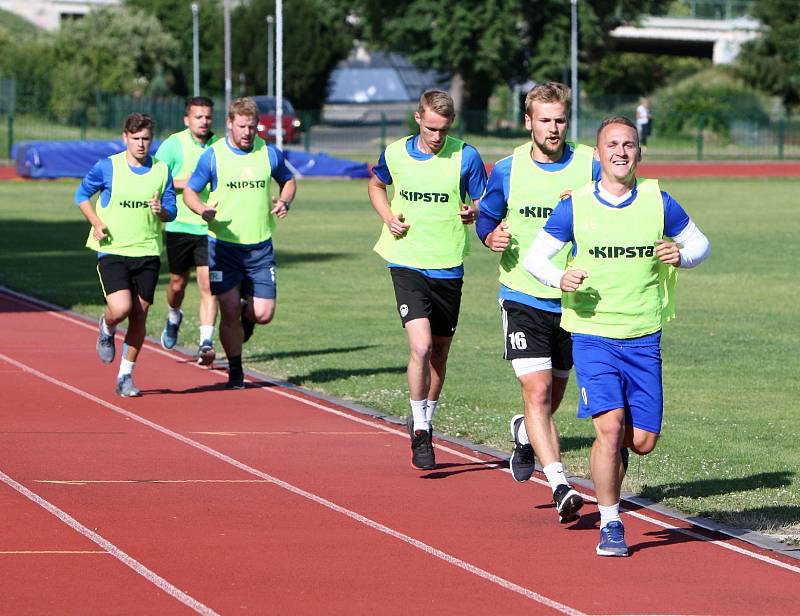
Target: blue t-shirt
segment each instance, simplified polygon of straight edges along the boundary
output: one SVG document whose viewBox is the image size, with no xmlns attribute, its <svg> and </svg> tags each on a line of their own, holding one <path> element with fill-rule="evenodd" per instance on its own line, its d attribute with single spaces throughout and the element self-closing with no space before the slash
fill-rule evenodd
<svg viewBox="0 0 800 616">
<path fill-rule="evenodd" d="M 83 179 L 75 193 L 75 201 L 76 205 L 88 200 L 97 193 L 101 192 L 99 202 L 101 208 L 107 207 L 110 200 L 113 177 L 113 165 L 111 159 L 107 157 L 97 161 L 90 171 Z M 164 192 L 161 196 L 162 206 L 168 214 L 168 221 L 173 221 L 177 214 L 176 198 L 171 173 L 168 169 L 168 177 Z M 129 166 L 130 170 L 138 175 L 144 175 L 152 169 L 153 158 L 149 156 L 146 163 L 140 167 Z"/>
<path fill-rule="evenodd" d="M 113 176 L 113 165 L 112 160 L 108 157 L 97 161 L 90 171 L 82 180 L 75 193 L 75 201 L 76 205 L 88 200 L 97 193 L 101 193 L 98 202 L 101 208 L 107 207 L 110 201 Z M 177 215 L 176 197 L 171 174 L 168 168 L 167 184 L 161 197 L 162 207 L 167 213 L 167 222 L 174 220 Z M 144 175 L 152 168 L 153 158 L 150 155 L 144 165 L 137 167 L 129 165 L 129 169 L 138 175 Z M 109 253 L 96 252 L 98 259 L 107 255 Z"/>
<path fill-rule="evenodd" d="M 462 154 L 460 181 L 460 193 L 462 202 L 469 202 L 480 197 L 485 190 L 487 179 L 485 167 L 478 151 L 471 145 L 465 143 Z M 420 269 L 397 264 L 389 263 L 387 267 L 399 267 L 415 270 L 430 278 L 449 279 L 463 278 L 464 274 L 463 264 L 452 268 L 440 269 Z M 419 135 L 415 135 L 406 141 L 406 150 L 414 160 L 424 161 L 431 159 L 435 155 L 418 150 Z M 391 185 L 393 181 L 385 159 L 385 152 L 382 152 L 377 165 L 373 168 L 373 172 L 380 181 L 387 185 Z"/>
<path fill-rule="evenodd" d="M 510 192 L 510 180 L 513 156 L 508 156 L 495 164 L 489 177 L 485 192 L 480 202 L 480 209 L 476 225 L 476 232 L 483 243 L 486 237 L 506 217 Z M 509 300 L 550 312 L 561 313 L 560 299 L 540 298 L 500 285 L 499 298 L 503 300 Z M 544 171 L 551 172 L 561 171 L 573 160 L 574 150 L 569 144 L 565 144 L 563 155 L 558 161 L 545 163 L 534 161 L 537 166 Z M 600 176 L 600 162 L 593 159 L 592 174 L 592 179 L 597 180 Z"/>
<path fill-rule="evenodd" d="M 217 176 L 217 171 L 215 153 L 213 148 L 208 148 L 201 156 L 195 169 L 186 185 L 198 194 L 210 183 L 210 191 L 216 190 Z M 281 186 L 294 177 L 286 164 L 284 154 L 273 145 L 267 144 L 268 154 L 272 172 L 272 176 Z M 234 147 L 226 136 L 225 143 L 230 150 L 238 155 L 245 155 L 251 152 Z"/>
</svg>

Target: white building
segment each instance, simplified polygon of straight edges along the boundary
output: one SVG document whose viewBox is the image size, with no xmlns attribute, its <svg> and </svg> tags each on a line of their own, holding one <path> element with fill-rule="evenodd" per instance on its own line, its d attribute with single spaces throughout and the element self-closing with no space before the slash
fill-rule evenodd
<svg viewBox="0 0 800 616">
<path fill-rule="evenodd" d="M 0 0 L 0 8 L 25 18 L 37 26 L 46 30 L 53 31 L 58 29 L 62 21 L 81 17 L 94 9 L 110 6 L 116 6 L 121 4 L 121 0 Z"/>
</svg>

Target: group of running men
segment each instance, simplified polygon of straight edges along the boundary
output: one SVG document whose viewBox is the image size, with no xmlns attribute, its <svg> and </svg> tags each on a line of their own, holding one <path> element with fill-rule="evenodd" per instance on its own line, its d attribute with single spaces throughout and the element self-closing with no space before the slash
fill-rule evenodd
<svg viewBox="0 0 800 616">
<path fill-rule="evenodd" d="M 559 437 L 553 415 L 562 400 L 570 371 L 575 365 L 579 392 L 578 416 L 592 419 L 596 434 L 589 460 L 601 518 L 598 556 L 628 556 L 619 510 L 621 487 L 631 450 L 642 456 L 654 450 L 661 428 L 663 403 L 660 346 L 661 328 L 673 316 L 676 268 L 692 268 L 709 256 L 709 242 L 681 207 L 655 180 L 636 179 L 641 153 L 636 124 L 627 117 L 611 117 L 600 123 L 595 148 L 566 142 L 572 94 L 564 84 L 549 82 L 536 85 L 526 96 L 525 125 L 532 138 L 494 165 L 488 179 L 477 150 L 448 134 L 455 117 L 453 99 L 442 90 L 423 93 L 415 117 L 420 133 L 391 143 L 380 158 L 368 187 L 371 204 L 384 223 L 375 250 L 388 262 L 400 316 L 410 349 L 407 372 L 411 412 L 407 422 L 414 468 L 431 470 L 435 465 L 432 422 L 445 377 L 448 354 L 458 320 L 469 224 L 474 222 L 478 236 L 489 250 L 500 253 L 500 301 L 506 359 L 510 361 L 521 386 L 524 412 L 510 419 L 514 446 L 510 464 L 514 479 L 523 483 L 533 475 L 536 453 L 551 490 L 561 524 L 578 521 L 584 498 L 569 484 L 561 461 Z"/>
<path fill-rule="evenodd" d="M 381 155 L 368 186 L 369 200 L 384 224 L 375 249 L 388 262 L 400 317 L 410 346 L 407 374 L 411 411 L 407 422 L 414 468 L 435 468 L 432 424 L 458 319 L 470 224 L 488 249 L 501 254 L 499 296 L 506 352 L 521 386 L 524 412 L 510 419 L 514 446 L 510 466 L 515 481 L 526 482 L 535 470 L 535 453 L 553 492 L 555 507 L 562 524 L 578 521 L 584 501 L 565 476 L 554 414 L 560 404 L 574 362 L 579 388 L 578 416 L 592 418 L 596 436 L 589 459 L 601 517 L 598 556 L 628 555 L 619 513 L 620 492 L 630 450 L 644 456 L 655 448 L 662 420 L 660 336 L 663 324 L 673 316 L 676 268 L 692 268 L 709 256 L 709 243 L 681 206 L 654 181 L 635 178 L 641 152 L 635 123 L 625 117 L 608 118 L 599 126 L 595 148 L 566 142 L 572 92 L 561 83 L 538 83 L 525 98 L 525 125 L 532 138 L 495 164 L 488 178 L 478 150 L 448 134 L 456 114 L 449 94 L 435 89 L 422 94 L 415 117 L 420 133 L 392 142 Z M 97 251 L 99 276 L 106 301 L 96 347 L 102 362 L 114 361 L 116 325 L 129 319 L 115 391 L 122 396 L 139 396 L 131 374 L 145 335 L 145 322 L 158 277 L 165 221 L 170 277 L 167 295 L 169 311 L 161 342 L 167 349 L 175 347 L 182 318 L 181 304 L 191 268 L 195 268 L 201 298 L 198 362 L 208 366 L 214 359 L 213 337 L 217 301 L 221 312 L 219 337 L 229 363 L 228 388 L 244 387 L 241 352 L 256 323 L 268 323 L 274 315 L 276 293 L 272 233 L 276 218 L 286 217 L 297 187 L 281 151 L 256 136 L 258 111 L 252 99 L 237 99 L 228 110 L 226 138 L 219 139 L 211 133 L 213 102 L 199 96 L 186 103 L 185 130 L 168 138 L 151 158 L 153 123 L 147 115 L 128 116 L 122 136 L 127 150 L 99 161 L 80 184 L 75 200 L 92 227 L 86 246 Z M 279 198 L 270 197 L 271 178 L 280 186 Z M 88 199 L 101 191 L 96 207 Z"/>
<path fill-rule="evenodd" d="M 100 319 L 96 350 L 103 363 L 114 362 L 116 326 L 127 318 L 128 326 L 115 391 L 122 397 L 137 397 L 142 392 L 133 384 L 132 373 L 145 336 L 146 315 L 154 299 L 165 235 L 170 274 L 167 296 L 169 311 L 160 342 L 167 349 L 175 348 L 183 315 L 181 307 L 191 268 L 195 267 L 200 297 L 200 329 L 197 362 L 209 366 L 215 358 L 213 342 L 217 305 L 221 314 L 219 337 L 228 361 L 228 388 L 243 389 L 242 346 L 252 335 L 256 324 L 266 324 L 274 317 L 276 298 L 275 262 L 271 240 L 276 218 L 286 217 L 296 190 L 296 181 L 286 165 L 282 152 L 257 136 L 258 109 L 252 98 L 235 99 L 227 113 L 225 138 L 217 138 L 212 132 L 213 101 L 205 97 L 194 97 L 187 102 L 184 120 L 187 129 L 168 137 L 151 157 L 154 122 L 148 115 L 133 113 L 126 118 L 122 135 L 126 150 L 97 162 L 77 189 L 75 201 L 92 227 L 86 245 L 97 252 L 97 269 L 107 305 Z M 271 182 L 274 178 L 280 189 L 278 198 L 271 197 Z M 95 206 L 89 199 L 100 192 Z"/>
</svg>

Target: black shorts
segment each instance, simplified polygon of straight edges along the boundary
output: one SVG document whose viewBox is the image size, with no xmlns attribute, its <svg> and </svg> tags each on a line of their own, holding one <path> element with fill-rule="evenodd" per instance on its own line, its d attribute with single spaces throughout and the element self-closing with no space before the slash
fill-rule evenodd
<svg viewBox="0 0 800 616">
<path fill-rule="evenodd" d="M 154 301 L 155 290 L 159 275 L 160 265 L 160 258 L 156 256 L 133 257 L 114 255 L 105 255 L 98 260 L 97 268 L 103 292 L 105 297 L 117 291 L 128 289 L 135 295 L 140 297 L 150 304 Z"/>
<path fill-rule="evenodd" d="M 441 337 L 452 337 L 455 332 L 459 316 L 463 279 L 446 279 L 430 278 L 415 270 L 399 267 L 390 268 L 396 298 L 397 309 L 404 327 L 407 322 L 419 318 L 428 318 L 432 334 Z"/>
<path fill-rule="evenodd" d="M 505 350 L 504 357 L 509 360 L 524 358 L 537 358 L 550 357 L 553 369 L 569 371 L 573 366 L 571 334 L 560 327 L 561 315 L 509 300 L 502 300 L 501 309 L 505 338 Z"/>
<path fill-rule="evenodd" d="M 184 274 L 194 267 L 203 266 L 208 266 L 208 236 L 177 232 L 166 232 L 166 251 L 169 267 L 169 272 L 173 274 Z"/>
</svg>

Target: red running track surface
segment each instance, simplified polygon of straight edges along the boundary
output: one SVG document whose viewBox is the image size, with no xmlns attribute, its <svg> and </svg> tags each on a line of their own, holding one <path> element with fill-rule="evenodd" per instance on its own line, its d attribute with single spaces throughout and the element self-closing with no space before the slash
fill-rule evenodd
<svg viewBox="0 0 800 616">
<path fill-rule="evenodd" d="M 593 553 L 598 538 L 596 506 L 588 504 L 579 523 L 560 527 L 542 479 L 516 485 L 500 462 L 444 441 L 437 441 L 437 469 L 427 472 L 412 470 L 407 435 L 397 426 L 272 383 L 251 381 L 244 391 L 223 390 L 224 373 L 195 367 L 186 357 L 147 345 L 134 375 L 145 396 L 130 400 L 113 395 L 116 365 L 102 365 L 94 354 L 96 324 L 64 312 L 48 311 L 24 299 L 0 294 L 0 477 L 2 612 L 17 614 L 66 613 L 166 614 L 179 613 L 404 614 L 423 611 L 434 614 L 796 614 L 800 605 L 800 565 L 795 561 L 642 509 L 623 514 L 630 558 L 599 558 Z"/>
</svg>

